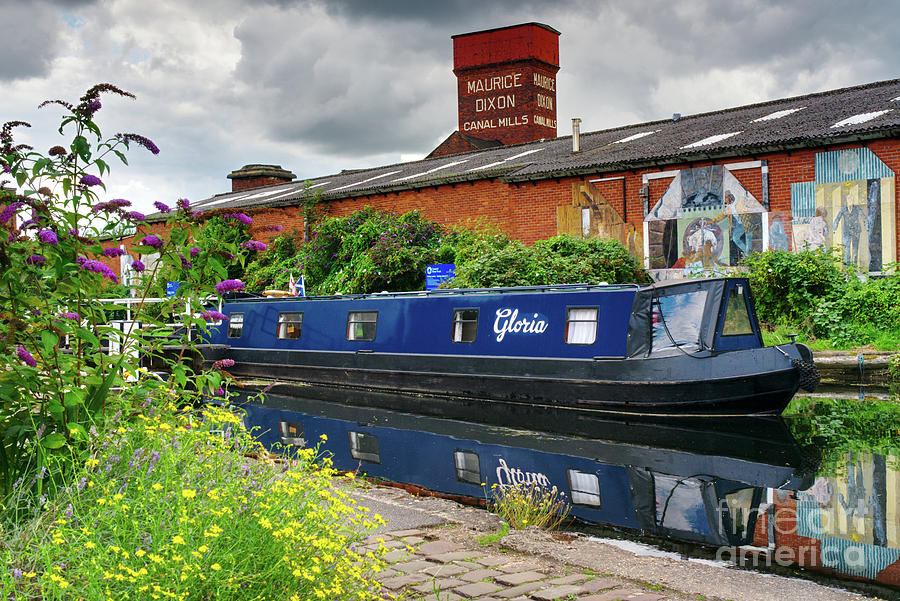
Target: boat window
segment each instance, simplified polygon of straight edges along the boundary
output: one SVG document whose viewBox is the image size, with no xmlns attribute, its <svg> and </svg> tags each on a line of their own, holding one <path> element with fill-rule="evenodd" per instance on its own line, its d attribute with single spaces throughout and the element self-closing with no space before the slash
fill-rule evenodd
<svg viewBox="0 0 900 601">
<path fill-rule="evenodd" d="M 375 340 L 378 311 L 365 311 L 363 312 L 348 312 L 347 331 L 346 336 L 347 340 Z"/>
<path fill-rule="evenodd" d="M 695 347 L 699 346 L 701 327 L 708 290 L 697 291 L 658 297 L 653 312 L 653 352 L 668 348 L 686 345 Z"/>
<path fill-rule="evenodd" d="M 753 503 L 755 488 L 743 488 L 724 495 L 731 519 L 732 533 L 739 538 L 744 538 L 748 533 L 750 519 L 754 510 Z"/>
<path fill-rule="evenodd" d="M 303 313 L 293 312 L 286 312 L 284 313 L 279 313 L 278 318 L 277 339 L 299 339 L 301 336 Z"/>
<path fill-rule="evenodd" d="M 379 445 L 378 438 L 373 435 L 353 431 L 349 432 L 351 456 L 356 459 L 373 463 L 380 463 Z"/>
<path fill-rule="evenodd" d="M 568 469 L 568 476 L 570 491 L 570 497 L 573 503 L 577 505 L 586 505 L 598 508 L 601 508 L 601 500 L 599 483 L 599 479 L 596 474 L 572 469 Z"/>
<path fill-rule="evenodd" d="M 654 480 L 657 525 L 670 529 L 707 535 L 711 534 L 710 528 L 702 493 L 702 485 L 699 480 L 659 474 L 653 474 Z"/>
<path fill-rule="evenodd" d="M 742 285 L 736 285 L 732 287 L 728 296 L 722 333 L 724 335 L 743 335 L 752 334 L 753 330 Z"/>
<path fill-rule="evenodd" d="M 279 423 L 280 436 L 282 444 L 287 446 L 304 447 L 306 446 L 306 442 L 304 436 L 302 423 L 298 422 L 292 422 L 281 420 Z"/>
<path fill-rule="evenodd" d="M 244 313 L 231 313 L 229 317 L 228 338 L 240 338 L 242 335 L 243 321 Z"/>
<path fill-rule="evenodd" d="M 478 319 L 478 309 L 455 309 L 453 315 L 453 320 L 451 337 L 453 342 L 474 342 L 476 338 Z"/>
<path fill-rule="evenodd" d="M 481 478 L 479 457 L 476 453 L 469 451 L 455 451 L 454 456 L 456 471 L 456 476 L 459 481 L 478 485 L 482 482 Z"/>
<path fill-rule="evenodd" d="M 598 313 L 598 307 L 581 307 L 579 308 L 568 308 L 566 320 L 566 344 L 593 344 L 596 340 Z"/>
</svg>

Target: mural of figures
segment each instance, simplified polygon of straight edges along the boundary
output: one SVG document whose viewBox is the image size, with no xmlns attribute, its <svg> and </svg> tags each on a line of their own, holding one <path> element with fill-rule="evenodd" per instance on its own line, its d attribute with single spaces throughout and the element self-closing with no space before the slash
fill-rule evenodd
<svg viewBox="0 0 900 601">
<path fill-rule="evenodd" d="M 838 247 L 845 262 L 855 266 L 862 271 L 882 271 L 884 264 L 896 261 L 896 254 L 893 242 L 895 238 L 894 173 L 866 147 L 815 154 L 815 181 L 791 184 L 793 244 L 794 249 Z"/>
<path fill-rule="evenodd" d="M 768 214 L 768 249 L 782 251 L 787 251 L 791 249 L 791 229 L 790 231 L 791 221 L 790 214 L 772 212 Z"/>
<path fill-rule="evenodd" d="M 763 250 L 763 215 L 765 208 L 740 182 L 732 173 L 720 165 L 679 170 L 665 191 L 645 218 L 650 269 L 683 269 L 687 273 L 714 270 L 735 265 L 748 253 Z"/>
<path fill-rule="evenodd" d="M 643 241 L 641 232 L 636 229 L 633 224 L 627 223 L 603 196 L 599 190 L 589 182 L 575 182 L 573 186 L 573 200 L 571 205 L 557 207 L 557 233 L 566 233 L 578 236 L 609 238 L 619 240 L 635 258 L 643 260 Z"/>
</svg>

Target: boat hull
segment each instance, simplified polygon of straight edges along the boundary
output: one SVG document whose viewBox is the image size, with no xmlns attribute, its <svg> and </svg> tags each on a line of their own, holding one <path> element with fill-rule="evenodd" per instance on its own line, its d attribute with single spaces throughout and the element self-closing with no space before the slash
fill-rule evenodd
<svg viewBox="0 0 900 601">
<path fill-rule="evenodd" d="M 714 354 L 701 358 L 685 355 L 646 359 L 605 359 L 581 360 L 451 356 L 374 353 L 346 353 L 233 348 L 206 354 L 208 363 L 227 356 L 237 363 L 229 370 L 234 376 L 303 383 L 316 398 L 432 415 L 470 417 L 473 409 L 482 410 L 495 403 L 511 407 L 538 407 L 588 413 L 606 412 L 657 415 L 755 415 L 780 413 L 799 388 L 799 372 L 783 350 L 769 347 Z"/>
</svg>

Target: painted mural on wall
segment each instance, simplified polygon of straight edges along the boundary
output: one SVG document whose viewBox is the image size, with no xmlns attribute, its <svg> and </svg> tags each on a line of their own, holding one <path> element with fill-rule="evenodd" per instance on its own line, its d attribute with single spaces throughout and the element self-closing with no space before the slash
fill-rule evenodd
<svg viewBox="0 0 900 601">
<path fill-rule="evenodd" d="M 792 247 L 796 249 L 809 248 L 839 248 L 845 261 L 856 266 L 861 271 L 875 272 L 883 270 L 885 265 L 896 261 L 895 234 L 894 173 L 866 147 L 819 153 L 815 155 L 815 181 L 791 184 Z"/>
<path fill-rule="evenodd" d="M 688 272 L 713 270 L 736 265 L 749 253 L 763 250 L 764 214 L 767 208 L 753 196 L 732 173 L 720 165 L 679 170 L 661 197 L 645 218 L 650 269 L 682 269 Z"/>
<path fill-rule="evenodd" d="M 600 190 L 589 182 L 574 182 L 572 205 L 557 207 L 557 234 L 567 233 L 576 236 L 610 238 L 615 239 L 622 243 L 634 257 L 643 260 L 643 242 L 641 233 L 630 223 L 626 223 L 620 214 L 604 197 Z"/>
<path fill-rule="evenodd" d="M 896 457 L 860 453 L 849 455 L 845 472 L 839 476 L 817 479 L 813 487 L 797 494 L 796 534 L 819 542 L 819 565 L 835 569 L 846 574 L 881 580 L 886 568 L 900 561 L 900 475 L 896 468 Z"/>
</svg>

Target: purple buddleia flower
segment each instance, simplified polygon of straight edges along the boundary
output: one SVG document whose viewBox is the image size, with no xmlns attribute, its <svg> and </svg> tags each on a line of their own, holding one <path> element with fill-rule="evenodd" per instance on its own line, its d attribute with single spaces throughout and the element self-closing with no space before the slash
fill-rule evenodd
<svg viewBox="0 0 900 601">
<path fill-rule="evenodd" d="M 58 245 L 58 239 L 56 234 L 51 230 L 41 230 L 38 234 L 38 238 L 43 242 L 54 246 Z"/>
<path fill-rule="evenodd" d="M 150 246 L 157 250 L 159 250 L 164 244 L 162 240 L 156 235 L 151 234 L 146 236 L 140 241 L 139 245 L 145 245 Z"/>
<path fill-rule="evenodd" d="M 95 99 L 89 102 L 85 105 L 83 110 L 83 114 L 90 118 L 103 106 L 100 101 Z"/>
<path fill-rule="evenodd" d="M 196 257 L 201 252 L 199 248 L 197 247 L 191 247 L 189 250 L 189 254 L 192 259 Z"/>
<path fill-rule="evenodd" d="M 262 242 L 254 240 L 250 240 L 240 244 L 243 248 L 254 251 L 264 251 L 267 249 L 267 245 Z"/>
<path fill-rule="evenodd" d="M 226 320 L 229 318 L 224 314 L 215 310 L 208 310 L 201 313 L 201 317 L 208 321 Z"/>
<path fill-rule="evenodd" d="M 131 269 L 134 271 L 139 273 L 145 271 L 146 268 L 142 261 L 138 260 L 134 260 L 131 265 Z"/>
<path fill-rule="evenodd" d="M 129 207 L 132 205 L 131 201 L 124 199 L 113 199 L 108 202 L 109 205 L 115 208 L 122 208 Z"/>
<path fill-rule="evenodd" d="M 232 219 L 239 221 L 245 225 L 250 225 L 253 223 L 253 219 L 247 215 L 243 213 L 230 213 L 224 217 Z"/>
<path fill-rule="evenodd" d="M 64 312 L 59 314 L 59 318 L 64 319 L 75 320 L 79 320 L 79 314 L 74 312 Z"/>
<path fill-rule="evenodd" d="M 65 155 L 66 151 L 64 147 L 57 145 L 50 148 L 48 152 L 49 156 L 58 156 Z"/>
<path fill-rule="evenodd" d="M 264 226 L 260 226 L 256 231 L 263 232 L 280 232 L 284 229 L 282 225 L 266 225 Z"/>
<path fill-rule="evenodd" d="M 85 260 L 81 267 L 85 270 L 101 274 L 104 277 L 118 283 L 118 278 L 107 265 L 99 261 L 93 260 Z"/>
<path fill-rule="evenodd" d="M 123 214 L 124 218 L 134 221 L 143 221 L 147 218 L 144 214 L 137 211 L 130 211 Z"/>
<path fill-rule="evenodd" d="M 16 233 L 12 232 L 8 235 L 8 243 L 11 243 L 15 241 L 18 237 Z"/>
<path fill-rule="evenodd" d="M 33 254 L 29 256 L 23 261 L 27 264 L 37 266 L 43 264 L 46 260 L 46 258 L 40 255 Z"/>
<path fill-rule="evenodd" d="M 102 185 L 102 180 L 98 177 L 94 175 L 90 174 L 86 174 L 81 178 L 80 183 L 85 186 L 90 187 L 100 185 Z"/>
<path fill-rule="evenodd" d="M 155 201 L 153 204 L 157 209 L 160 213 L 166 214 L 171 212 L 171 208 L 167 205 L 159 201 Z"/>
<path fill-rule="evenodd" d="M 227 358 L 215 361 L 212 368 L 221 370 L 221 369 L 233 367 L 235 364 L 235 360 Z"/>
<path fill-rule="evenodd" d="M 102 254 L 107 257 L 112 258 L 127 254 L 125 250 L 117 247 L 111 247 L 103 250 Z"/>
<path fill-rule="evenodd" d="M 7 206 L 6 206 L 2 212 L 0 212 L 0 223 L 5 223 L 9 222 L 11 218 L 15 215 L 16 211 L 26 203 L 20 202 L 14 202 Z"/>
<path fill-rule="evenodd" d="M 228 279 L 221 282 L 215 285 L 215 288 L 218 294 L 223 294 L 230 291 L 239 291 L 244 290 L 245 286 L 244 283 L 239 280 L 232 279 Z"/>
<path fill-rule="evenodd" d="M 111 205 L 107 202 L 101 202 L 94 205 L 91 210 L 94 213 L 98 213 L 102 211 L 108 212 L 112 209 Z"/>
<path fill-rule="evenodd" d="M 140 135 L 132 133 L 126 133 L 122 134 L 117 134 L 117 138 L 125 142 L 127 145 L 133 142 L 143 147 L 154 155 L 159 154 L 160 151 L 156 144 L 150 139 Z"/>
<path fill-rule="evenodd" d="M 192 268 L 192 263 L 191 263 L 185 258 L 183 254 L 180 254 L 181 264 L 183 269 L 188 269 Z"/>
<path fill-rule="evenodd" d="M 20 360 L 27 365 L 31 367 L 36 367 L 37 364 L 33 356 L 24 347 L 18 346 L 16 350 L 17 355 Z"/>
<path fill-rule="evenodd" d="M 190 207 L 190 203 L 188 199 L 184 198 L 179 198 L 176 202 L 178 208 L 184 211 L 188 211 Z"/>
</svg>

